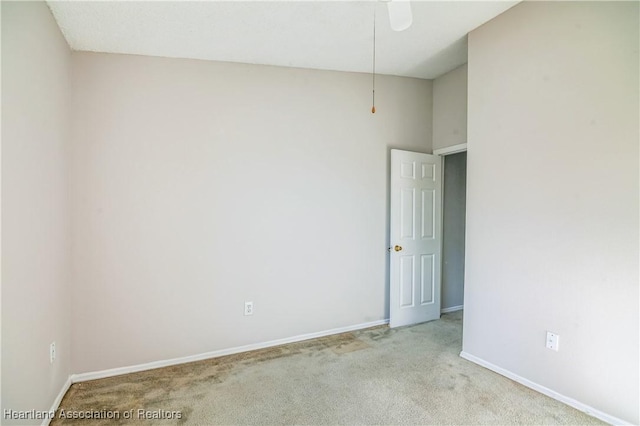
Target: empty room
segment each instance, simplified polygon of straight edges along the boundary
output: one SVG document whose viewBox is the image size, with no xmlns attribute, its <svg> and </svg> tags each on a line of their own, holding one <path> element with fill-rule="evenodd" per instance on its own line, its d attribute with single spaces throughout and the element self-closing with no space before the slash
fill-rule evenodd
<svg viewBox="0 0 640 426">
<path fill-rule="evenodd" d="M 640 188 L 639 1 L 609 1 L 1 1 L 1 423 L 7 425 L 220 424 L 640 424 Z"/>
</svg>

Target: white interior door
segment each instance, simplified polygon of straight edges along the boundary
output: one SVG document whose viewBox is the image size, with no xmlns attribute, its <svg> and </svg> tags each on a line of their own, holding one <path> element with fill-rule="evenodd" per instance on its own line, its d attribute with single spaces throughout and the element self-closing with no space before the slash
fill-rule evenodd
<svg viewBox="0 0 640 426">
<path fill-rule="evenodd" d="M 390 326 L 395 327 L 433 320 L 440 318 L 441 253 L 442 231 L 441 225 L 442 191 L 441 157 L 432 155 L 399 150 L 391 150 L 391 157 L 390 256 Z"/>
</svg>

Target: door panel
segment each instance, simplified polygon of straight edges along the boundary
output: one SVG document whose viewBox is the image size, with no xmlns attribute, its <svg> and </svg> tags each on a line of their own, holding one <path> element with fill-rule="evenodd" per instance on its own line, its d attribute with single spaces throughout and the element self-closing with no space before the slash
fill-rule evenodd
<svg viewBox="0 0 640 426">
<path fill-rule="evenodd" d="M 390 291 L 390 325 L 394 327 L 432 320 L 440 317 L 440 282 L 442 185 L 441 178 L 441 158 L 437 156 L 398 150 L 391 150 L 391 209 L 390 240 L 391 244 Z"/>
<path fill-rule="evenodd" d="M 435 236 L 435 194 L 435 190 L 431 189 L 422 189 L 422 204 L 421 227 L 422 231 L 421 236 L 424 239 L 433 239 Z"/>
<path fill-rule="evenodd" d="M 421 303 L 422 305 L 434 303 L 435 294 L 434 277 L 434 265 L 435 256 L 431 254 L 421 255 Z"/>
</svg>

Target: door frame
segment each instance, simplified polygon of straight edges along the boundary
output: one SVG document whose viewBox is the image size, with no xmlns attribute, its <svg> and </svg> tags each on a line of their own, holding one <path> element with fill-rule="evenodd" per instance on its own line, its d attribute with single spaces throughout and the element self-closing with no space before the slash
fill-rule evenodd
<svg viewBox="0 0 640 426">
<path fill-rule="evenodd" d="M 463 143 L 461 144 L 453 145 L 448 147 L 440 148 L 433 151 L 433 155 L 446 156 L 452 154 L 454 154 L 467 151 L 467 143 Z"/>
</svg>

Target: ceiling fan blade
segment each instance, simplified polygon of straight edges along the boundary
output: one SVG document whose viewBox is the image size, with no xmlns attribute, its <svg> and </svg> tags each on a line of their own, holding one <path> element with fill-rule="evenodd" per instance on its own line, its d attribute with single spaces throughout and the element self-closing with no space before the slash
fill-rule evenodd
<svg viewBox="0 0 640 426">
<path fill-rule="evenodd" d="M 395 31 L 402 31 L 410 27 L 412 23 L 412 14 L 411 5 L 409 0 L 390 0 L 387 4 L 391 29 Z"/>
</svg>

